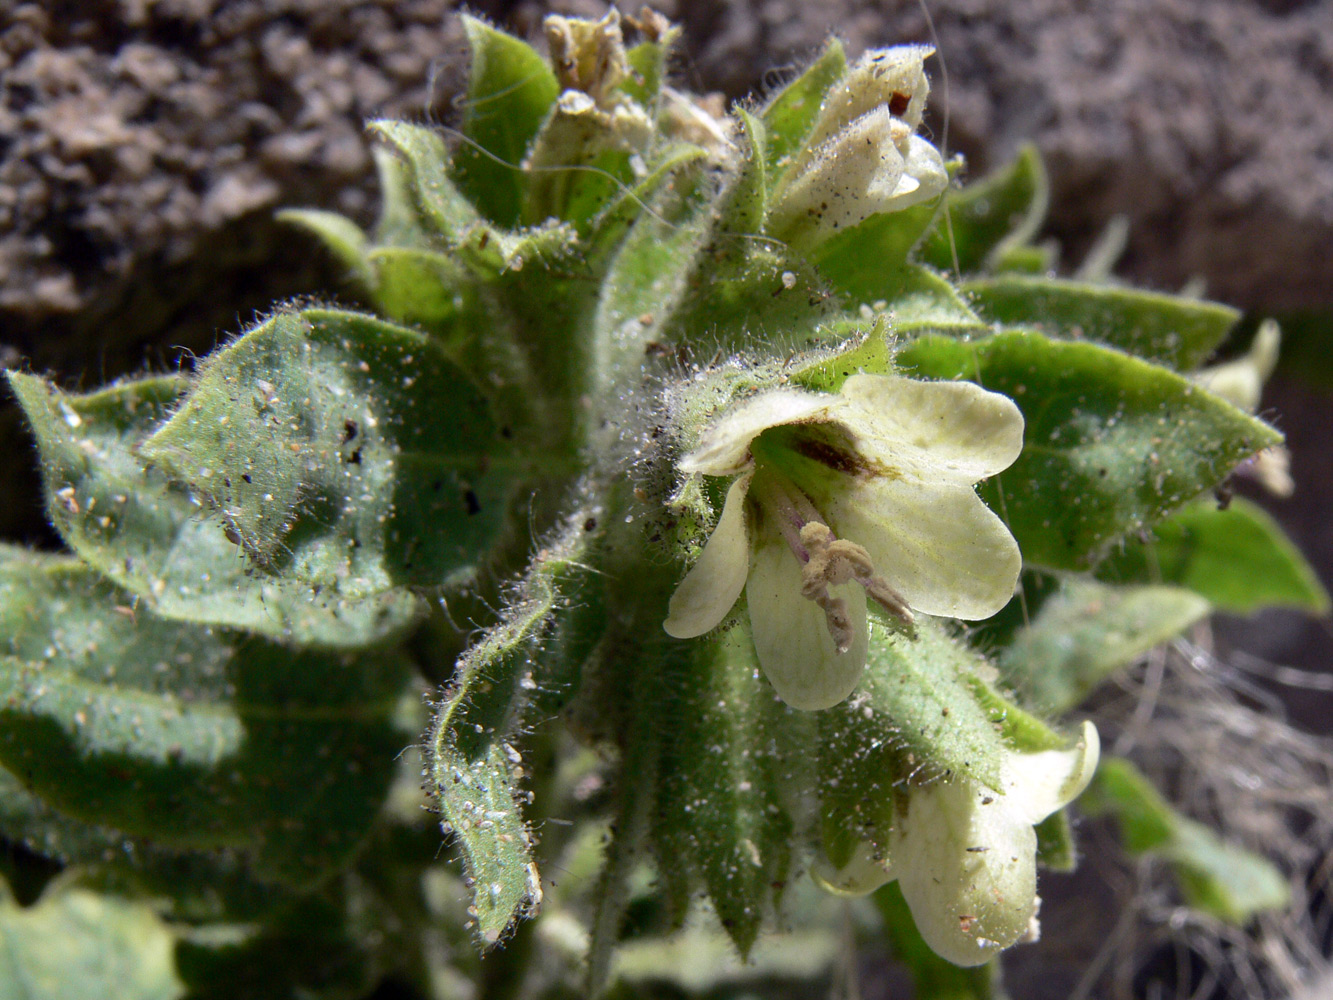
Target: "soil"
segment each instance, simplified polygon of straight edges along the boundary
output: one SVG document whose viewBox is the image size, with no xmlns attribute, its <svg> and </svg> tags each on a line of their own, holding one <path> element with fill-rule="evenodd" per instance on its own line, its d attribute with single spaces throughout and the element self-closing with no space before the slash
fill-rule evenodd
<svg viewBox="0 0 1333 1000">
<path fill-rule="evenodd" d="M 293 204 L 327 206 L 365 220 L 374 200 L 362 123 L 382 115 L 449 120 L 465 57 L 453 3 L 441 0 L 48 0 L 0 11 L 0 339 L 38 366 L 108 376 L 142 363 L 144 344 L 177 343 L 199 350 L 277 297 L 331 286 L 311 245 L 270 221 L 274 207 Z M 967 154 L 974 173 L 1005 159 L 1024 140 L 1038 142 L 1054 179 L 1051 230 L 1076 255 L 1114 214 L 1131 222 L 1125 275 L 1153 287 L 1174 288 L 1201 276 L 1214 296 L 1256 311 L 1328 306 L 1333 293 L 1333 32 L 1333 0 L 1122 0 L 1088 5 L 1077 0 L 929 0 L 943 60 L 936 64 L 936 110 L 948 109 L 947 145 Z M 916 0 L 801 3 L 793 0 L 663 1 L 659 6 L 688 30 L 680 74 L 693 86 L 738 96 L 779 82 L 833 29 L 852 49 L 932 36 Z M 535 33 L 545 4 L 497 0 L 473 6 L 520 31 Z M 553 7 L 599 14 L 603 3 L 562 0 Z"/>
</svg>

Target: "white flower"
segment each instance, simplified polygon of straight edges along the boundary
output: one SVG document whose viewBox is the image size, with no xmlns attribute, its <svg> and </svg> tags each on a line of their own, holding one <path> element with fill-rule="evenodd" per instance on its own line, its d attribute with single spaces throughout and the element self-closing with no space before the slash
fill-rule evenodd
<svg viewBox="0 0 1333 1000">
<path fill-rule="evenodd" d="M 896 818 L 886 857 L 876 855 L 871 845 L 863 845 L 842 869 L 816 872 L 816 877 L 829 891 L 851 895 L 865 894 L 896 878 L 919 931 L 934 952 L 957 966 L 981 965 L 1003 949 L 1037 936 L 1036 851 L 1035 825 L 1078 797 L 1092 778 L 1099 758 L 1099 738 L 1094 725 L 1085 721 L 1079 743 L 1071 749 L 1005 755 L 998 790 L 967 778 L 955 778 L 909 791 L 906 812 Z"/>
<path fill-rule="evenodd" d="M 908 623 L 912 611 L 975 620 L 991 616 L 1009 600 L 1022 562 L 1018 547 L 1001 520 L 976 496 L 973 484 L 1008 467 L 1021 451 L 1024 420 L 1012 400 L 968 382 L 924 382 L 893 376 L 855 375 L 836 396 L 782 388 L 750 398 L 716 423 L 679 465 L 687 473 L 739 477 L 730 485 L 720 518 L 701 555 L 672 596 L 665 631 L 681 639 L 698 636 L 721 624 L 744 589 L 759 663 L 779 695 L 793 708 L 822 709 L 839 703 L 856 687 L 867 657 L 866 596 Z"/>
<path fill-rule="evenodd" d="M 797 245 L 815 244 L 874 215 L 902 210 L 937 197 L 948 185 L 948 176 L 940 153 L 931 143 L 913 133 L 919 125 L 929 89 L 922 63 L 934 50 L 926 46 L 903 46 L 867 52 L 826 95 L 810 135 L 787 169 L 773 199 L 766 226 L 768 233 Z"/>
</svg>

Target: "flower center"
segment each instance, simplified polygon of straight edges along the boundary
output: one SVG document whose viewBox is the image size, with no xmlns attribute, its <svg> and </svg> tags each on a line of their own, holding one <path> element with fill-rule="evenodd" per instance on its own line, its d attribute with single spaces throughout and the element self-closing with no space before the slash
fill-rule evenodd
<svg viewBox="0 0 1333 1000">
<path fill-rule="evenodd" d="M 831 593 L 829 587 L 854 582 L 864 587 L 868 596 L 905 624 L 911 624 L 914 619 L 905 599 L 879 574 L 865 548 L 851 541 L 837 537 L 807 495 L 774 469 L 762 468 L 756 473 L 750 492 L 769 519 L 775 523 L 795 557 L 802 563 L 802 595 L 815 603 L 824 611 L 828 630 L 839 653 L 844 652 L 851 646 L 855 632 L 844 599 Z"/>
</svg>

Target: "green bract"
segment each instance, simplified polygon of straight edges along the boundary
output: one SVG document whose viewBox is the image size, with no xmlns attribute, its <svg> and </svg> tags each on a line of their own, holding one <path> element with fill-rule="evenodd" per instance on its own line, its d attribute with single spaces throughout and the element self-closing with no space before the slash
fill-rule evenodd
<svg viewBox="0 0 1333 1000">
<path fill-rule="evenodd" d="M 803 875 L 814 859 L 834 890 L 874 889 L 897 953 L 931 996 L 992 995 L 996 954 L 1035 931 L 1037 863 L 1069 868 L 1075 855 L 1064 813 L 1097 766 L 1097 730 L 1059 717 L 1109 674 L 1218 607 L 1247 612 L 1273 603 L 1325 611 L 1328 597 L 1279 529 L 1249 505 L 1213 510 L 1208 493 L 1281 437 L 1253 413 L 1277 333 L 1232 367 L 1199 369 L 1236 317 L 1217 305 L 1042 275 L 1049 258 L 1031 244 L 1045 204 L 1045 176 L 1034 152 L 975 186 L 919 130 L 928 90 L 923 45 L 870 51 L 850 66 L 836 41 L 768 101 L 727 109 L 667 83 L 677 29 L 646 8 L 636 20 L 548 18 L 548 55 L 472 17 L 463 18 L 473 63 L 459 129 L 371 122 L 383 207 L 372 232 L 324 210 L 285 214 L 332 252 L 368 313 L 331 306 L 283 306 L 183 375 L 141 377 L 81 395 L 17 370 L 8 379 L 37 441 L 47 510 L 69 553 L 0 552 L 0 834 L 72 869 L 30 914 L 0 898 L 3 933 L 25 941 L 59 908 L 100 915 L 69 944 L 71 976 L 94 946 L 113 953 L 141 995 L 360 995 L 387 975 L 423 996 L 446 996 L 465 977 L 500 995 L 562 995 L 686 976 L 663 936 L 712 941 L 716 960 L 687 969 L 697 990 L 747 981 L 738 964 L 780 912 L 804 959 L 756 947 L 760 968 L 806 982 L 833 975 L 826 898 Z M 1197 875 L 1227 852 L 1123 776 L 1100 785 L 1105 809 L 1168 815 L 1168 834 L 1143 845 Z M 1228 889 L 1222 911 L 1239 917 L 1279 901 L 1267 872 Z M 403 769 L 394 760 L 426 723 L 419 697 L 433 687 L 433 722 Z M 58 976 L 60 964 L 36 950 L 23 969 Z M 422 816 L 419 778 L 449 837 Z"/>
</svg>

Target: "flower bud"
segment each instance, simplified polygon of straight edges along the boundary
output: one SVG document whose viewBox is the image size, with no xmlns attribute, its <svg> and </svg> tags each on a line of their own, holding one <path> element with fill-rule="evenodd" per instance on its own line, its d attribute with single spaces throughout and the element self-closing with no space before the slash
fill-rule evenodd
<svg viewBox="0 0 1333 1000">
<path fill-rule="evenodd" d="M 901 210 L 936 197 L 947 187 L 948 179 L 940 153 L 929 142 L 914 135 L 907 123 L 892 116 L 888 108 L 879 107 L 860 116 L 793 165 L 792 172 L 778 193 L 768 219 L 768 233 L 801 248 L 815 245 L 842 229 L 853 227 L 873 215 Z"/>
<path fill-rule="evenodd" d="M 934 53 L 934 47 L 925 45 L 904 45 L 867 51 L 850 69 L 848 73 L 826 96 L 807 143 L 811 147 L 818 145 L 869 111 L 883 107 L 914 131 L 920 125 L 929 89 L 923 66 L 924 60 Z"/>
</svg>

